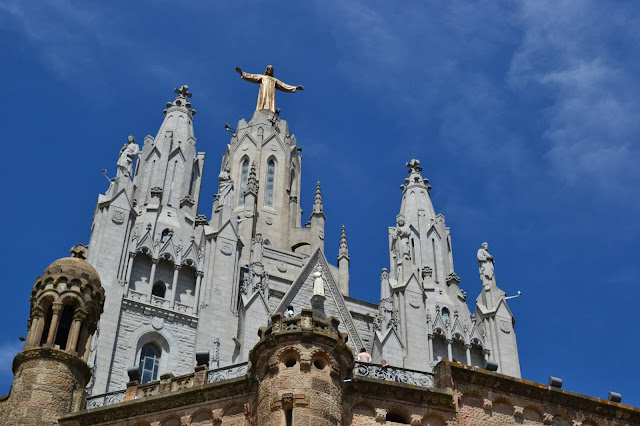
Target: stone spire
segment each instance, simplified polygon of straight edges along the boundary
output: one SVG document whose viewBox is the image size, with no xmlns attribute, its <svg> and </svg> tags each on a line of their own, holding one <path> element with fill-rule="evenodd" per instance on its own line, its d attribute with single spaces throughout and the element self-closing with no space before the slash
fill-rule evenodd
<svg viewBox="0 0 640 426">
<path fill-rule="evenodd" d="M 400 215 L 404 216 L 409 224 L 416 225 L 418 218 L 419 212 L 423 211 L 427 219 L 435 219 L 436 215 L 430 197 L 430 191 L 431 187 L 428 183 L 428 179 L 422 177 L 421 173 L 422 169 L 420 165 L 420 161 L 416 159 L 412 159 L 411 161 L 406 163 L 408 169 L 408 177 L 404 179 L 404 184 L 399 187 L 403 190 L 403 196 L 400 211 Z"/>
<path fill-rule="evenodd" d="M 245 193 L 245 194 L 250 193 L 257 197 L 258 191 L 258 184 L 256 176 L 256 171 L 255 162 L 254 160 L 251 164 L 249 175 L 247 182 Z"/>
<path fill-rule="evenodd" d="M 348 251 L 347 239 L 346 234 L 345 227 L 343 224 L 342 226 L 340 242 L 338 258 L 339 278 L 339 285 L 341 293 L 345 296 L 348 296 L 349 292 L 349 269 L 350 259 Z"/>
<path fill-rule="evenodd" d="M 341 233 L 339 249 L 338 260 L 342 257 L 346 257 L 349 258 L 347 239 L 345 227 L 344 223 L 342 226 Z"/>
<path fill-rule="evenodd" d="M 322 195 L 321 190 L 320 181 L 317 181 L 315 194 L 314 198 L 313 213 L 315 214 L 319 214 L 323 213 L 323 208 Z"/>
</svg>

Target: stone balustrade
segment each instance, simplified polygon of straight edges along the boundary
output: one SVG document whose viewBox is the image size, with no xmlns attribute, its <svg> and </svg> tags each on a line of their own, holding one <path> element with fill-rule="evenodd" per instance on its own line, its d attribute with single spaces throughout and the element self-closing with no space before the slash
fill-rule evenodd
<svg viewBox="0 0 640 426">
<path fill-rule="evenodd" d="M 360 376 L 395 382 L 427 388 L 434 388 L 434 375 L 430 373 L 420 371 L 401 368 L 393 366 L 383 366 L 379 364 L 368 363 L 359 361 L 355 363 L 354 372 L 354 376 Z"/>
</svg>

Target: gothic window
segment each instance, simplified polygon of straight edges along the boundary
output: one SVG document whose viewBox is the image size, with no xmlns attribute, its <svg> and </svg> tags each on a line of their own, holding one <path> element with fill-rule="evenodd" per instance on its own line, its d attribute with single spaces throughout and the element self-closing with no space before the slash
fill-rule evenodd
<svg viewBox="0 0 640 426">
<path fill-rule="evenodd" d="M 154 344 L 150 343 L 145 345 L 144 345 L 141 351 L 140 360 L 141 383 L 146 383 L 157 380 L 159 363 L 161 355 L 161 351 Z"/>
<path fill-rule="evenodd" d="M 444 307 L 446 308 L 442 308 L 441 315 L 443 321 L 445 325 L 449 318 L 449 312 L 448 308 Z"/>
<path fill-rule="evenodd" d="M 166 288 L 165 284 L 161 281 L 157 281 L 153 286 L 152 291 L 152 295 L 163 298 L 165 297 L 166 289 Z"/>
<path fill-rule="evenodd" d="M 161 234 L 161 243 L 164 243 L 167 239 L 170 233 L 170 229 L 167 228 L 163 230 Z"/>
<path fill-rule="evenodd" d="M 265 193 L 265 206 L 273 206 L 274 191 L 275 169 L 275 162 L 273 159 L 269 159 L 267 166 L 267 171 Z"/>
<path fill-rule="evenodd" d="M 174 186 L 176 170 L 177 168 L 178 162 L 176 159 L 174 162 L 171 178 L 170 189 L 167 204 L 171 205 Z"/>
<path fill-rule="evenodd" d="M 241 168 L 240 189 L 238 198 L 240 205 L 244 205 L 244 192 L 245 192 L 248 179 L 249 167 L 249 160 L 245 159 L 242 164 Z"/>
</svg>

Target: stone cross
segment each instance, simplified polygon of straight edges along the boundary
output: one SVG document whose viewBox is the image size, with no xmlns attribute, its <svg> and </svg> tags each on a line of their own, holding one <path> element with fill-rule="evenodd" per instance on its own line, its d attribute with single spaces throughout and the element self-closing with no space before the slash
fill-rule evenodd
<svg viewBox="0 0 640 426">
<path fill-rule="evenodd" d="M 81 243 L 72 247 L 70 250 L 72 257 L 79 258 L 85 260 L 87 259 L 87 254 L 86 247 L 82 244 Z"/>
<path fill-rule="evenodd" d="M 421 166 L 419 165 L 420 161 L 416 159 L 412 159 L 411 161 L 406 163 L 406 166 L 410 169 L 408 174 L 417 173 L 423 170 Z"/>
<path fill-rule="evenodd" d="M 178 94 L 179 97 L 184 98 L 191 98 L 192 96 L 192 94 L 188 92 L 189 88 L 188 85 L 183 85 L 179 88 L 175 88 L 174 91 L 174 93 Z"/>
</svg>

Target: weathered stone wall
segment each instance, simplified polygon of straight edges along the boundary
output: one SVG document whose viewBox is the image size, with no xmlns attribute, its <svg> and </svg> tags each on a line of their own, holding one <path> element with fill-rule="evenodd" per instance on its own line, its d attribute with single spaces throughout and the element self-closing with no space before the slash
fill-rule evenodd
<svg viewBox="0 0 640 426">
<path fill-rule="evenodd" d="M 85 381 L 89 375 L 89 369 L 80 359 L 57 349 L 44 349 L 38 348 L 24 351 L 17 355 L 14 361 L 14 379 L 9 399 L 2 404 L 0 424 L 5 425 L 58 425 L 58 417 L 70 411 L 76 411 L 84 407 L 85 396 L 84 391 Z"/>
<path fill-rule="evenodd" d="M 138 365 L 141 343 L 146 341 L 148 336 L 163 349 L 160 361 L 159 374 L 171 372 L 177 375 L 189 373 L 193 369 L 195 357 L 195 340 L 196 331 L 194 326 L 173 316 L 173 318 L 165 318 L 135 307 L 128 307 L 123 310 L 114 354 L 109 387 L 114 390 L 124 389 L 128 380 L 127 373 L 127 368 Z"/>
</svg>

